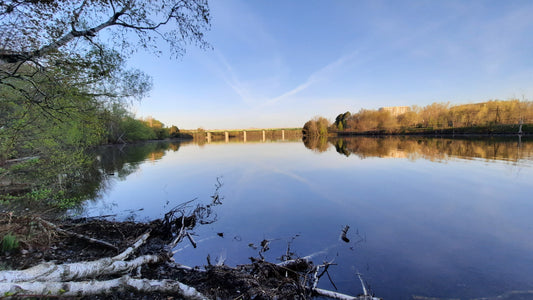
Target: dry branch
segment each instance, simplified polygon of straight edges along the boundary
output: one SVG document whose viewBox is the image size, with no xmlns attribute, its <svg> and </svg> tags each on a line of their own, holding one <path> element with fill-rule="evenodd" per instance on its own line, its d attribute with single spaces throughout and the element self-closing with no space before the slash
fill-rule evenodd
<svg viewBox="0 0 533 300">
<path fill-rule="evenodd" d="M 37 217 L 37 220 L 42 223 L 50 227 L 59 232 L 82 239 L 83 239 L 91 243 L 93 243 L 105 246 L 115 250 L 118 252 L 118 248 L 114 245 L 105 241 L 97 239 L 81 234 L 66 230 L 61 228 L 54 224 L 39 217 Z"/>
</svg>

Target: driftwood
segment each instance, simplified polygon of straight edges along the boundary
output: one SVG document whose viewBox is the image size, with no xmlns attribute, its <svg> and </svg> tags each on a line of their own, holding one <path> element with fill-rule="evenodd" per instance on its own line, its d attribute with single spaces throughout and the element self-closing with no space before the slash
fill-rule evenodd
<svg viewBox="0 0 533 300">
<path fill-rule="evenodd" d="M 243 289 L 250 288 L 248 298 L 274 298 L 297 297 L 303 299 L 317 295 L 335 299 L 378 300 L 368 293 L 361 277 L 364 295 L 355 297 L 335 292 L 317 288 L 318 281 L 332 263 L 314 266 L 311 260 L 317 255 L 327 252 L 331 247 L 302 258 L 291 258 L 290 243 L 283 263 L 275 264 L 266 262 L 260 253 L 268 250 L 269 240 L 263 240 L 258 259 L 252 259 L 252 264 L 232 268 L 225 266 L 223 257 L 214 265 L 209 264 L 203 268 L 184 266 L 173 261 L 176 246 L 186 238 L 194 248 L 198 246 L 189 231 L 199 224 L 212 223 L 217 218 L 212 210 L 214 206 L 221 204 L 222 197 L 218 196 L 219 184 L 212 202 L 205 206 L 199 205 L 192 209 L 189 201 L 173 209 L 161 220 L 154 221 L 148 225 L 149 230 L 142 234 L 129 246 L 116 255 L 93 260 L 59 264 L 47 262 L 22 270 L 10 270 L 0 271 L 0 297 L 33 297 L 37 296 L 80 297 L 109 294 L 123 291 L 140 293 L 146 295 L 162 293 L 187 299 L 236 298 L 241 296 L 229 293 L 220 294 L 220 283 L 230 290 L 240 283 L 239 294 Z M 37 219 L 41 224 L 70 236 L 111 249 L 118 249 L 111 243 L 67 230 L 48 221 Z M 158 269 L 173 274 L 167 277 L 155 276 L 142 277 L 147 274 L 159 273 Z M 278 294 L 280 286 L 290 287 L 292 294 Z M 204 278 L 195 283 L 194 278 Z M 210 284 L 215 288 L 205 287 Z M 209 284 L 210 279 L 216 281 Z"/>
<path fill-rule="evenodd" d="M 192 243 L 195 243 L 186 229 L 191 224 L 186 224 L 183 210 L 176 209 L 173 214 L 181 213 L 181 217 L 170 218 L 168 213 L 165 221 L 157 223 L 163 228 L 167 230 L 166 235 L 170 237 L 170 242 L 156 254 L 150 254 L 138 255 L 129 260 L 138 249 L 147 242 L 151 236 L 151 231 L 146 232 L 137 238 L 135 242 L 120 253 L 112 257 L 105 257 L 98 260 L 59 264 L 51 262 L 46 262 L 24 270 L 12 270 L 0 271 L 0 295 L 17 297 L 42 295 L 53 296 L 84 296 L 108 293 L 112 287 L 114 291 L 129 289 L 144 293 L 157 292 L 171 293 L 189 299 L 208 299 L 193 288 L 175 280 L 161 280 L 133 279 L 126 274 L 138 269 L 145 265 L 168 262 L 172 256 L 172 249 L 187 235 Z M 81 234 L 65 230 L 50 222 L 36 217 L 38 222 L 59 232 L 113 249 L 119 249 L 110 243 Z M 105 280 L 87 280 L 104 276 L 121 276 L 115 279 Z M 173 221 L 177 224 L 168 224 Z"/>
<path fill-rule="evenodd" d="M 327 290 L 316 288 L 314 288 L 313 291 L 316 295 L 326 297 L 333 299 L 348 300 L 381 300 L 381 298 L 374 297 L 369 295 L 353 296 Z"/>
<path fill-rule="evenodd" d="M 146 293 L 170 293 L 181 296 L 186 299 L 209 299 L 193 288 L 174 280 L 159 280 L 137 279 L 132 278 L 126 275 L 116 279 L 101 281 L 96 280 L 88 281 L 50 282 L 36 281 L 13 283 L 0 283 L 0 289 L 4 296 L 15 296 L 19 297 L 40 296 L 52 296 L 73 297 L 99 295 L 114 292 L 129 290 Z"/>
<path fill-rule="evenodd" d="M 137 256 L 131 260 L 127 260 L 135 252 L 150 238 L 150 232 L 146 232 L 138 238 L 135 243 L 114 257 L 108 257 L 92 261 L 85 261 L 73 263 L 59 264 L 48 262 L 23 270 L 9 270 L 0 272 L 0 294 L 7 296 L 14 296 L 19 297 L 44 295 L 51 296 L 85 296 L 110 293 L 108 291 L 133 290 L 144 293 L 157 292 L 171 293 L 189 299 L 208 299 L 192 287 L 175 280 L 160 280 L 134 279 L 127 275 L 123 275 L 144 265 L 167 261 L 172 253 L 164 252 L 157 255 L 151 254 Z M 40 221 L 56 230 L 84 239 L 90 242 L 108 246 L 112 244 L 60 229 L 57 225 L 41 219 Z M 182 225 L 179 232 L 166 249 L 171 250 L 187 233 Z M 107 275 L 120 275 L 121 277 L 109 280 L 86 280 Z"/>
</svg>

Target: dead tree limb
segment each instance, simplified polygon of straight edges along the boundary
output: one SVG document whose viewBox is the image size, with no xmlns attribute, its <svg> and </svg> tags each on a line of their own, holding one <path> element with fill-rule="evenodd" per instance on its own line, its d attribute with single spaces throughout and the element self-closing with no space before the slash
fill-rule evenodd
<svg viewBox="0 0 533 300">
<path fill-rule="evenodd" d="M 347 300 L 381 300 L 381 298 L 366 295 L 356 296 L 352 296 L 340 293 L 327 290 L 318 288 L 314 288 L 313 291 L 315 294 L 320 296 L 327 297 L 332 299 Z"/>
<path fill-rule="evenodd" d="M 43 263 L 33 267 L 23 270 L 8 270 L 0 272 L 0 282 L 48 281 L 68 281 L 108 274 L 112 274 L 125 272 L 147 263 L 154 263 L 162 260 L 163 256 L 153 255 L 146 255 L 138 257 L 130 261 L 124 261 L 147 240 L 150 234 L 148 232 L 139 237 L 136 242 L 121 253 L 113 257 L 108 257 L 93 261 L 57 265 L 53 263 Z"/>
<path fill-rule="evenodd" d="M 137 249 L 143 244 L 144 244 L 149 237 L 150 236 L 150 232 L 146 232 L 138 238 L 136 242 L 121 253 L 113 258 L 115 260 L 122 260 L 126 259 Z"/>
<path fill-rule="evenodd" d="M 70 282 L 42 282 L 36 281 L 30 282 L 8 283 L 0 283 L 0 290 L 4 296 L 52 296 L 71 297 L 88 296 L 100 294 L 105 294 L 118 291 L 132 290 L 145 293 L 171 293 L 189 299 L 208 299 L 194 288 L 174 280 L 159 280 L 135 279 L 128 276 L 124 276 L 119 278 L 105 281 L 100 281 L 94 280 L 90 281 Z"/>
<path fill-rule="evenodd" d="M 52 282 L 80 280 L 87 278 L 92 278 L 103 275 L 120 274 L 130 271 L 142 265 L 150 263 L 154 263 L 162 261 L 162 256 L 158 255 L 144 255 L 136 258 L 130 261 L 117 260 L 108 257 L 93 261 L 87 261 L 65 264 L 43 263 L 33 267 L 23 270 L 9 270 L 0 272 L 0 282 L 13 283 L 36 281 L 44 282 L 45 281 Z"/>
</svg>

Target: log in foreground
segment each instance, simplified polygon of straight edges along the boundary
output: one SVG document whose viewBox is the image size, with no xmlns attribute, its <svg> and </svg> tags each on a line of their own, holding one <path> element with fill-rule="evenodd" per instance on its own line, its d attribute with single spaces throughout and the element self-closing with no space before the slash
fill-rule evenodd
<svg viewBox="0 0 533 300">
<path fill-rule="evenodd" d="M 174 280 L 162 280 L 134 279 L 127 275 L 116 279 L 99 281 L 99 280 L 84 281 L 54 282 L 43 282 L 39 281 L 11 283 L 0 283 L 0 290 L 4 296 L 30 297 L 31 296 L 51 296 L 74 297 L 101 295 L 122 291 L 131 290 L 143 293 L 164 293 L 171 294 L 182 297 L 186 299 L 202 300 L 208 298 L 200 293 L 194 288 Z"/>
</svg>

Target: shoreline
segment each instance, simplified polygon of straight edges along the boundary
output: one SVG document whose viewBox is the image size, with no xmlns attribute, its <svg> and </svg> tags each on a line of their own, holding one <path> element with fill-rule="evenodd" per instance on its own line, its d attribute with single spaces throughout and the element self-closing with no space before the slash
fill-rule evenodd
<svg viewBox="0 0 533 300">
<path fill-rule="evenodd" d="M 493 137 L 529 137 L 533 135 L 526 133 L 519 134 L 515 133 L 442 133 L 438 132 L 416 133 L 357 133 L 351 132 L 349 133 L 329 133 L 327 137 L 351 137 L 362 136 L 369 137 L 373 136 L 377 137 L 384 136 L 408 136 L 431 137 L 484 137 L 488 138 Z"/>
</svg>

